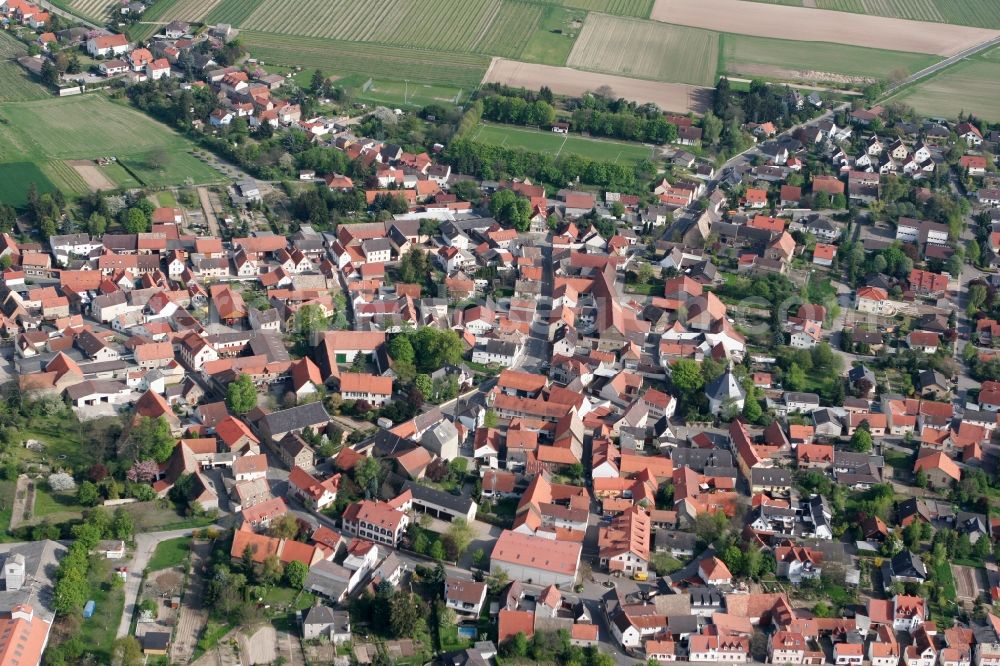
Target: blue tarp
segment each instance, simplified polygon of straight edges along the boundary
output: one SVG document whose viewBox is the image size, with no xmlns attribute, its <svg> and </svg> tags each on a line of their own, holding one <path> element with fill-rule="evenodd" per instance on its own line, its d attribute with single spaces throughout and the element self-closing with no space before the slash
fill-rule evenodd
<svg viewBox="0 0 1000 666">
<path fill-rule="evenodd" d="M 93 615 L 95 608 L 95 603 L 92 599 L 86 602 L 83 613 L 83 618 L 89 618 Z"/>
</svg>

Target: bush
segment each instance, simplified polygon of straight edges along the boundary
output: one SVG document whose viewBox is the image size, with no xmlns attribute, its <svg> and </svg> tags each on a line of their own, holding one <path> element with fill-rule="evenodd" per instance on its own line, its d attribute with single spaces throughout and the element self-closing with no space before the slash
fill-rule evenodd
<svg viewBox="0 0 1000 666">
<path fill-rule="evenodd" d="M 74 491 L 76 488 L 76 484 L 72 476 L 63 472 L 59 472 L 50 475 L 47 480 L 49 486 L 53 491 L 60 492 L 65 492 Z"/>
</svg>

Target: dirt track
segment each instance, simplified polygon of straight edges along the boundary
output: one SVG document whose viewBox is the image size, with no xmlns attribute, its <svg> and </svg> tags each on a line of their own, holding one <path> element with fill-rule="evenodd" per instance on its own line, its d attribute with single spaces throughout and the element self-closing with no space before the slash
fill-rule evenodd
<svg viewBox="0 0 1000 666">
<path fill-rule="evenodd" d="M 707 108 L 711 98 L 711 89 L 683 84 L 665 83 L 583 71 L 570 68 L 524 63 L 495 57 L 482 83 L 498 83 L 538 90 L 541 86 L 548 86 L 556 94 L 576 95 L 595 90 L 602 86 L 610 86 L 615 96 L 643 103 L 649 102 L 657 104 L 663 110 L 682 113 L 692 112 L 701 113 Z"/>
<path fill-rule="evenodd" d="M 950 56 L 999 35 L 995 30 L 863 15 L 829 10 L 811 9 L 736 0 L 656 0 L 651 17 L 662 22 L 746 35 L 804 41 L 820 41 L 900 51 Z"/>
</svg>

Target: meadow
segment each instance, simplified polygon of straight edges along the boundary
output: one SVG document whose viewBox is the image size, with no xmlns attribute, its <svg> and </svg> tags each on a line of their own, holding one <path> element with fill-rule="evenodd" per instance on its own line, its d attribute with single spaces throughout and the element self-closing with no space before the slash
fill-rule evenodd
<svg viewBox="0 0 1000 666">
<path fill-rule="evenodd" d="M 0 106 L 0 162 L 31 162 L 44 173 L 52 175 L 61 189 L 72 192 L 81 190 L 79 176 L 68 174 L 65 166 L 54 163 L 68 159 L 93 159 L 103 156 L 116 156 L 127 176 L 112 179 L 122 185 L 132 185 L 137 177 L 143 184 L 156 186 L 184 184 L 190 179 L 198 183 L 219 181 L 219 174 L 190 154 L 193 144 L 167 127 L 128 107 L 114 103 L 99 94 L 66 98 L 53 98 L 31 102 L 11 103 Z"/>
<path fill-rule="evenodd" d="M 572 67 L 639 78 L 712 86 L 715 81 L 718 53 L 718 34 L 710 31 L 676 26 L 650 21 L 616 17 L 603 14 L 591 14 L 587 19 L 567 62 Z"/>
<path fill-rule="evenodd" d="M 0 164 L 0 203 L 19 208 L 23 207 L 27 202 L 27 190 L 30 184 L 34 183 L 39 193 L 55 191 L 56 187 L 34 162 L 8 162 Z"/>
<path fill-rule="evenodd" d="M 521 60 L 528 62 L 555 65 L 561 65 L 566 62 L 584 23 L 587 14 L 581 10 L 556 6 L 543 7 L 539 23 L 531 35 L 520 56 Z"/>
<path fill-rule="evenodd" d="M 26 54 L 27 50 L 22 43 L 4 31 L 0 31 L 0 102 L 12 102 L 36 100 L 53 96 L 45 87 L 35 81 L 28 72 L 17 63 L 15 59 Z"/>
<path fill-rule="evenodd" d="M 1000 4 L 994 0 L 816 0 L 816 8 L 889 17 L 988 28 L 1000 29 Z"/>
<path fill-rule="evenodd" d="M 516 148 L 553 155 L 573 154 L 589 159 L 610 162 L 635 162 L 653 157 L 653 148 L 639 143 L 623 142 L 588 138 L 575 135 L 564 135 L 546 131 L 492 123 L 480 125 L 468 138 L 480 143 Z"/>
<path fill-rule="evenodd" d="M 812 41 L 805 49 L 800 42 L 742 35 L 723 34 L 721 40 L 719 71 L 729 74 L 791 80 L 845 82 L 861 79 L 884 79 L 896 74 L 917 72 L 941 59 L 935 56 Z"/>
<path fill-rule="evenodd" d="M 467 89 L 478 86 L 490 62 L 490 57 L 477 54 L 459 54 L 384 45 L 292 36 L 244 30 L 241 34 L 241 38 L 253 55 L 264 63 L 291 66 L 301 66 L 308 69 L 318 68 L 330 74 L 357 74 L 379 78 L 417 81 L 434 84 L 444 84 Z"/>
<path fill-rule="evenodd" d="M 911 106 L 921 115 L 936 117 L 955 118 L 960 112 L 971 113 L 978 117 L 994 122 L 1000 121 L 1000 46 L 958 63 L 933 76 L 905 89 L 891 99 Z"/>
</svg>

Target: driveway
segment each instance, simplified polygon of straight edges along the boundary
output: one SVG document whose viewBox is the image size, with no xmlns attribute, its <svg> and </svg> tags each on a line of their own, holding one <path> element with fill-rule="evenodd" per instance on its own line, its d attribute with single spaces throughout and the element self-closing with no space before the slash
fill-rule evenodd
<svg viewBox="0 0 1000 666">
<path fill-rule="evenodd" d="M 140 584 L 142 579 L 142 573 L 145 569 L 157 545 L 163 541 L 192 534 L 191 528 L 178 530 L 138 534 L 135 539 L 136 546 L 132 559 L 123 565 L 128 567 L 128 575 L 125 585 L 125 604 L 116 637 L 122 638 L 128 635 L 132 617 L 135 613 Z"/>
</svg>

